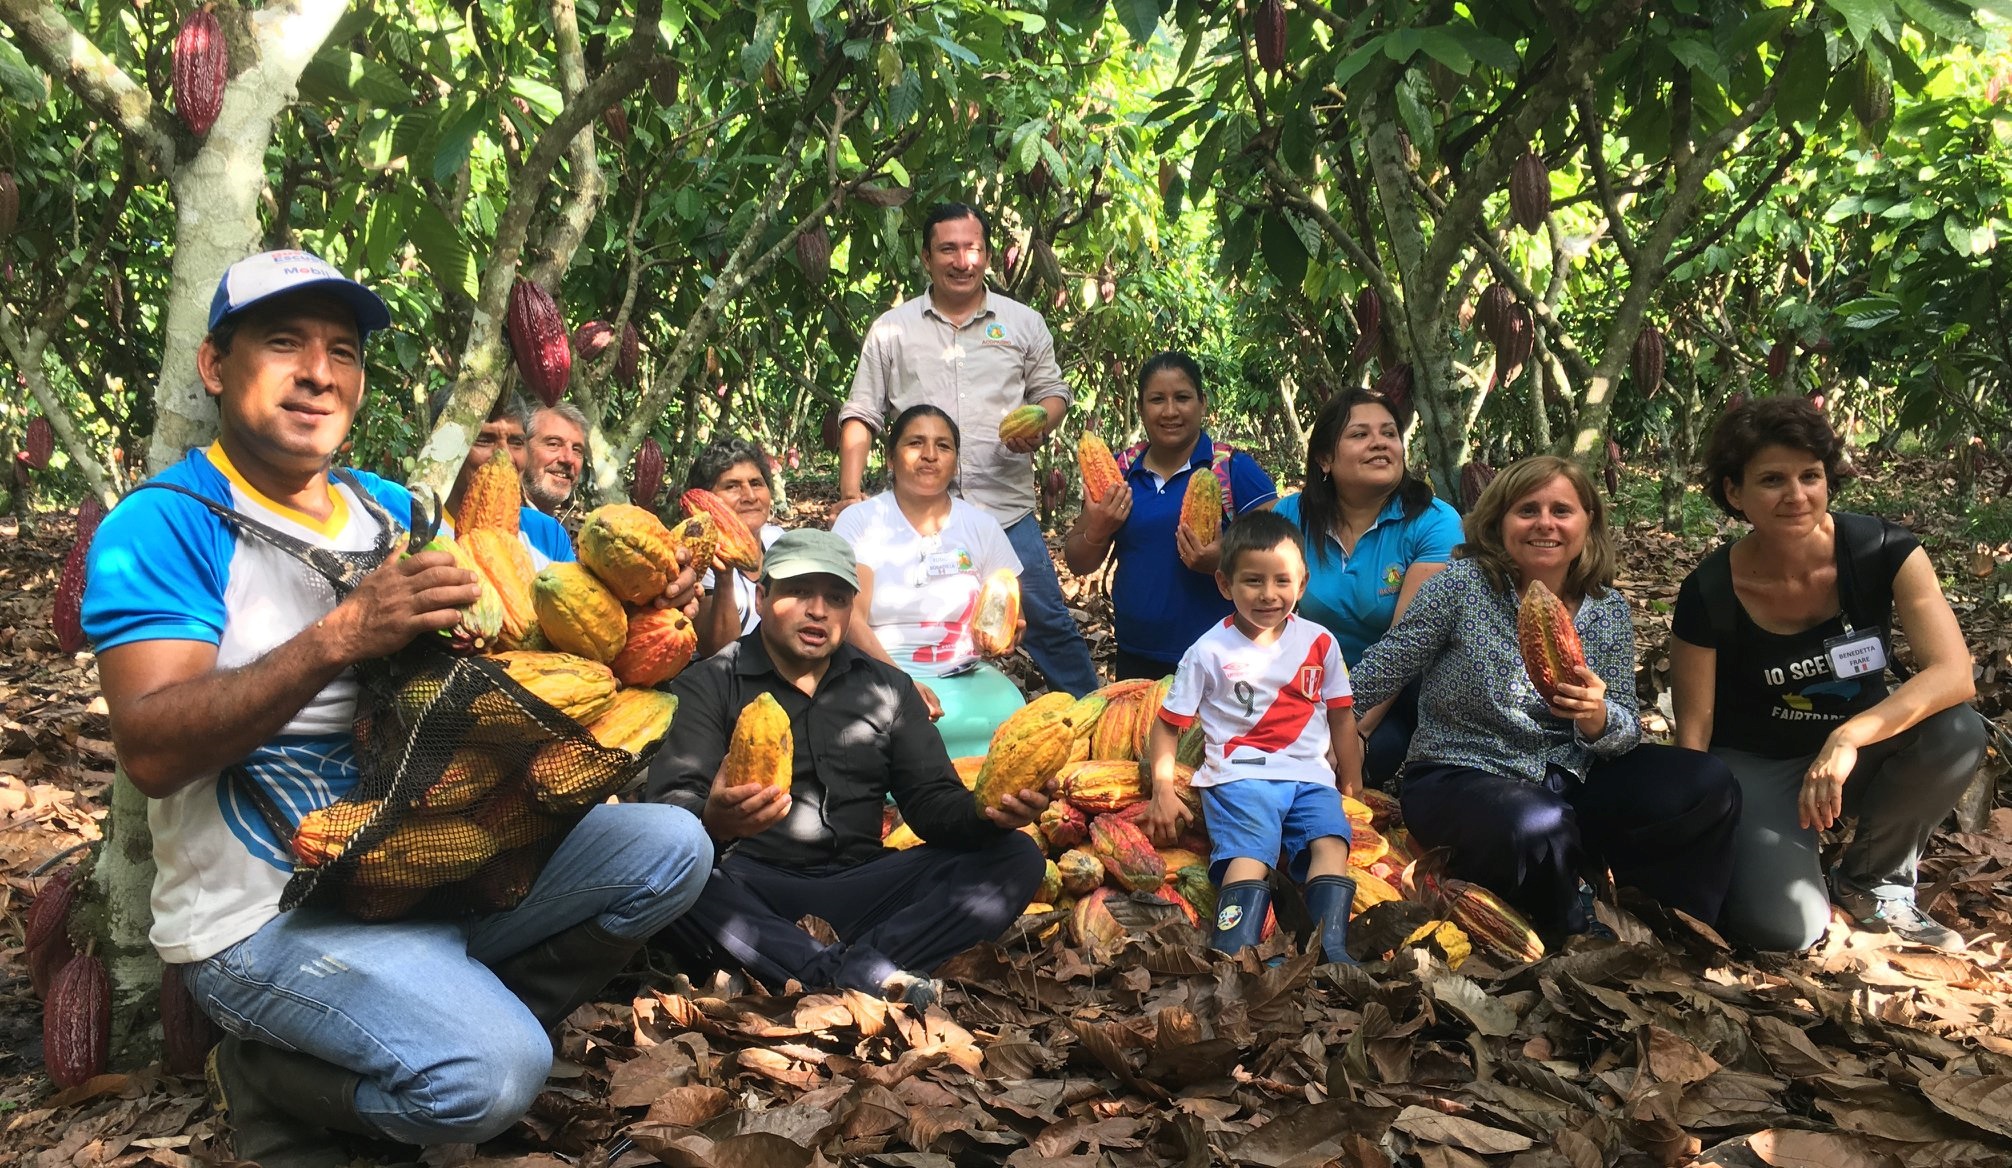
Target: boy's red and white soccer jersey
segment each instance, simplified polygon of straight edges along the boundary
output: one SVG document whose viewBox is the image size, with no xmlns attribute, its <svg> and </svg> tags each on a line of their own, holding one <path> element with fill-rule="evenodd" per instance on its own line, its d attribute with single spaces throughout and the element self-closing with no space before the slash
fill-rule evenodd
<svg viewBox="0 0 2012 1168">
<path fill-rule="evenodd" d="M 1244 779 L 1292 780 L 1333 786 L 1336 780 L 1326 757 L 1330 743 L 1327 710 L 1353 704 L 1348 674 L 1334 634 L 1316 622 L 1292 614 L 1273 644 L 1261 645 L 1249 639 L 1229 617 L 1206 633 L 1184 654 L 1162 707 L 1162 719 L 1183 730 L 1199 716 L 1206 743 L 1205 761 L 1191 782 L 1198 788 Z"/>
</svg>

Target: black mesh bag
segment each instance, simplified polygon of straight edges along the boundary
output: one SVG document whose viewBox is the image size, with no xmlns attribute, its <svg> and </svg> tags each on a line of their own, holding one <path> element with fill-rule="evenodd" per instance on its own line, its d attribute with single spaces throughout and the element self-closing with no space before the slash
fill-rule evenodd
<svg viewBox="0 0 2012 1168">
<path fill-rule="evenodd" d="M 261 785 L 245 775 L 245 786 L 274 836 L 292 847 L 297 866 L 281 897 L 282 912 L 306 904 L 336 904 L 362 919 L 465 915 L 511 908 L 523 898 L 563 837 L 590 808 L 635 783 L 666 732 L 674 699 L 648 691 L 640 715 L 660 719 L 638 751 L 603 745 L 577 717 L 605 714 L 615 701 L 615 683 L 604 665 L 560 654 L 508 654 L 495 658 L 453 655 L 445 637 L 423 635 L 395 655 L 357 664 L 358 699 L 353 743 L 359 782 L 346 797 L 292 822 Z M 385 531 L 373 553 L 342 553 L 314 547 L 182 488 L 153 483 L 197 498 L 242 535 L 260 539 L 294 556 L 325 579 L 338 602 L 387 559 L 404 529 L 339 470 Z M 569 670 L 589 696 L 561 711 L 512 677 L 513 668 L 522 676 Z M 423 546 L 438 521 L 416 500 L 411 546 Z"/>
</svg>

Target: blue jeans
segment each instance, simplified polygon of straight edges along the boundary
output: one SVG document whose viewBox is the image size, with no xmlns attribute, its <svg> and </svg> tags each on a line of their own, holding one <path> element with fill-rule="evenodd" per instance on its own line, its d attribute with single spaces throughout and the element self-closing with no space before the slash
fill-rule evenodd
<svg viewBox="0 0 2012 1168">
<path fill-rule="evenodd" d="M 1096 689 L 1100 683 L 1087 646 L 1063 598 L 1053 560 L 1035 514 L 1030 512 L 1005 530 L 1023 568 L 1020 580 L 1023 617 L 1027 624 L 1025 643 L 1027 652 L 1053 688 L 1080 698 Z"/>
<path fill-rule="evenodd" d="M 355 1100 L 358 1116 L 389 1139 L 408 1144 L 479 1142 L 500 1134 L 525 1113 L 551 1070 L 552 1041 L 532 1015 L 488 967 L 574 926 L 592 921 L 615 936 L 643 941 L 685 912 L 696 900 L 712 867 L 712 844 L 697 819 L 685 810 L 662 804 L 596 805 L 567 837 L 522 903 L 509 911 L 461 920 L 364 923 L 331 909 L 303 908 L 277 916 L 246 940 L 184 970 L 190 989 L 205 1012 L 230 1034 L 309 1054 L 362 1076 Z"/>
</svg>

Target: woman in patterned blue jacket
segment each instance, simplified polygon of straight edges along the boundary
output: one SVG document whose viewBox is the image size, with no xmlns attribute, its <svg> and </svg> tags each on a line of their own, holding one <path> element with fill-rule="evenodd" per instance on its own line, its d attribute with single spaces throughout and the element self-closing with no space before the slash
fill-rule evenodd
<svg viewBox="0 0 2012 1168">
<path fill-rule="evenodd" d="M 1448 849 L 1451 874 L 1482 884 L 1525 913 L 1548 941 L 1595 930 L 1581 875 L 1586 869 L 1611 868 L 1615 880 L 1710 924 L 1716 919 L 1728 888 L 1740 793 L 1725 765 L 1703 752 L 1642 743 L 1634 690 L 1635 640 L 1627 602 L 1612 586 L 1614 559 L 1602 500 L 1580 466 L 1545 455 L 1518 462 L 1499 474 L 1464 520 L 1465 541 L 1450 567 L 1428 580 L 1388 634 L 1368 649 L 1352 676 L 1357 705 L 1370 709 L 1420 678 L 1419 724 L 1403 772 L 1402 803 L 1406 825 L 1423 847 Z M 1547 704 L 1528 676 L 1516 641 L 1518 598 L 1532 580 L 1544 583 L 1570 610 L 1589 664 Z"/>
</svg>

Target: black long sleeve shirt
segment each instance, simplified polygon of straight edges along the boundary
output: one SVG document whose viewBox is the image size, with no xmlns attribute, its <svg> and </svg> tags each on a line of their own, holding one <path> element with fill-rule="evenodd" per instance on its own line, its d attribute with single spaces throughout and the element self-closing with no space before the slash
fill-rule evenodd
<svg viewBox="0 0 2012 1168">
<path fill-rule="evenodd" d="M 780 823 L 736 845 L 748 857 L 783 867 L 851 866 L 882 855 L 880 826 L 885 798 L 891 791 L 906 823 L 927 843 L 963 850 L 981 848 L 1006 832 L 979 815 L 973 795 L 963 787 L 913 682 L 906 674 L 849 646 L 840 646 L 814 693 L 808 696 L 777 674 L 757 628 L 717 655 L 688 667 L 670 686 L 679 703 L 668 739 L 650 765 L 645 796 L 701 814 L 740 711 L 764 692 L 773 696 L 789 717 L 794 747 L 791 809 Z"/>
</svg>

